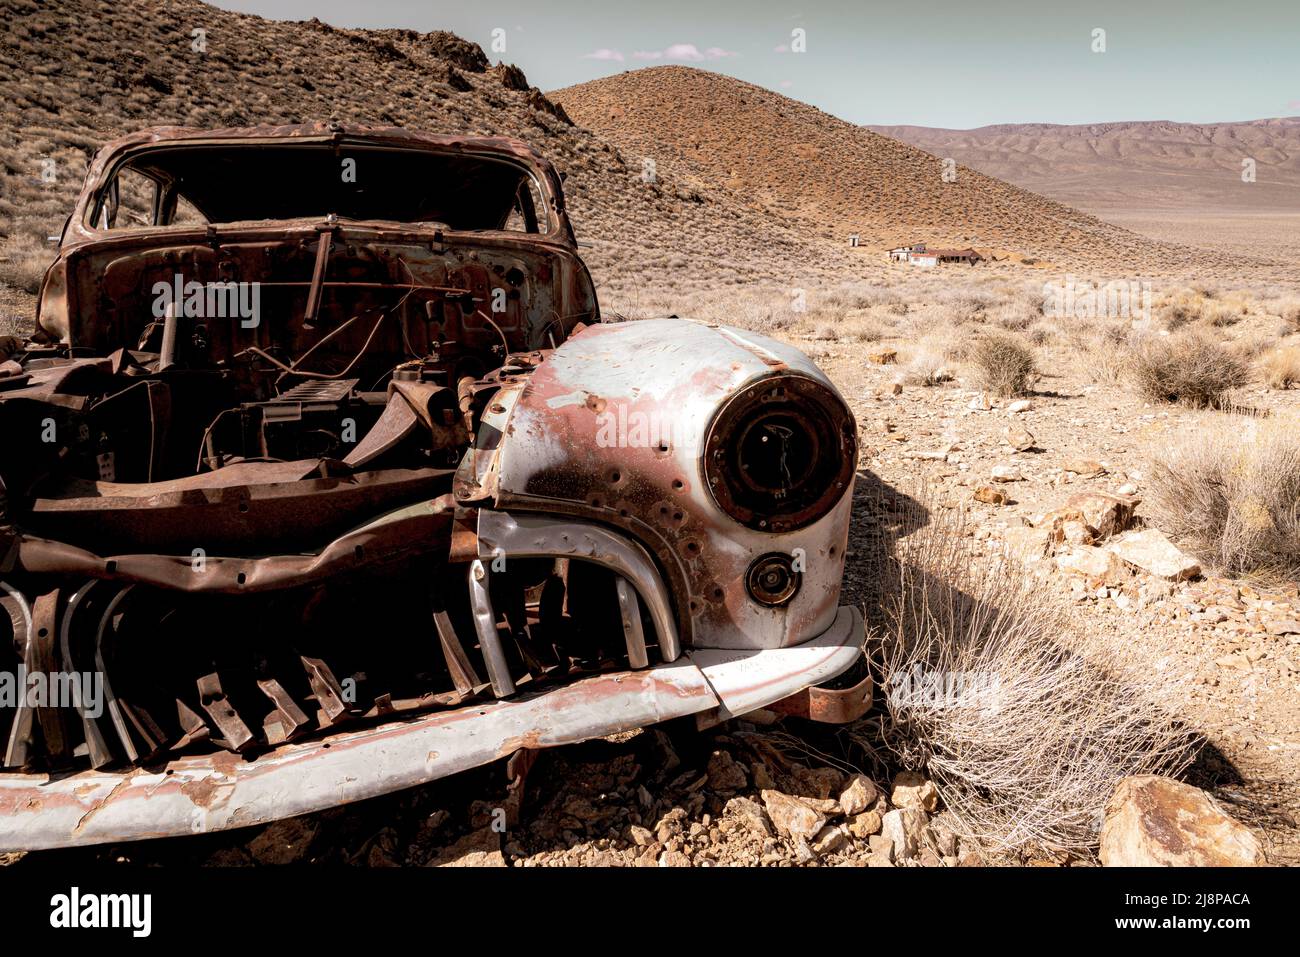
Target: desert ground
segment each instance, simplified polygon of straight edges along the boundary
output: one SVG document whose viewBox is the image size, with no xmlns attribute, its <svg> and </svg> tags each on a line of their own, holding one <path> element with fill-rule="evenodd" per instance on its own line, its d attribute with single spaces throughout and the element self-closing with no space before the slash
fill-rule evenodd
<svg viewBox="0 0 1300 957">
<path fill-rule="evenodd" d="M 1107 493 L 1138 501 L 1130 532 L 1163 528 L 1155 471 L 1200 434 L 1237 435 L 1277 427 L 1294 437 L 1300 404 L 1300 304 L 1295 289 L 1266 285 L 1241 289 L 1167 284 L 1153 291 L 1150 317 L 1101 316 L 1063 319 L 1043 315 L 1042 278 L 1030 267 L 1001 264 L 930 269 L 881 265 L 873 282 L 808 289 L 800 309 L 782 287 L 739 288 L 720 294 L 609 297 L 603 308 L 623 320 L 673 313 L 748 327 L 790 342 L 813 355 L 850 402 L 862 442 L 855 519 L 842 599 L 863 607 L 876 642 L 895 628 L 881 598 L 880 529 L 888 527 L 897 547 L 926 524 L 960 537 L 958 558 L 975 563 L 1010 561 L 1009 582 L 1062 613 L 1054 640 L 1124 670 L 1125 693 L 1145 697 L 1195 744 L 1186 775 L 1257 832 L 1271 864 L 1300 863 L 1300 606 L 1294 566 L 1225 569 L 1205 550 L 1176 575 L 1109 560 L 1101 570 L 1076 557 L 1103 553 L 1109 543 L 1072 537 L 1046 547 L 1043 517 L 1081 493 Z M 707 732 L 671 725 L 541 754 L 520 795 L 512 792 L 502 768 L 483 769 L 410 792 L 263 828 L 181 840 L 56 853 L 78 859 L 235 864 L 323 859 L 368 864 L 651 865 L 951 866 L 977 864 L 1095 865 L 1095 849 L 975 834 L 946 810 L 943 783 L 927 805 L 928 781 L 910 776 L 880 734 L 879 713 L 843 730 L 760 713 Z M 1240 376 L 1210 408 L 1143 395 L 1136 365 L 1143 348 L 1196 336 L 1235 362 Z M 1000 396 L 969 345 L 989 336 L 1011 336 L 1033 359 L 1024 388 Z M 923 808 L 924 826 L 910 857 L 881 837 L 881 817 L 894 808 Z M 781 819 L 780 794 L 796 796 L 823 808 L 816 838 Z M 497 806 L 520 809 L 503 841 L 487 824 Z M 852 815 L 830 810 L 842 792 L 856 789 Z M 919 503 L 919 523 L 898 518 L 911 512 L 897 501 Z M 1184 474 L 1183 495 L 1201 479 Z"/>
</svg>

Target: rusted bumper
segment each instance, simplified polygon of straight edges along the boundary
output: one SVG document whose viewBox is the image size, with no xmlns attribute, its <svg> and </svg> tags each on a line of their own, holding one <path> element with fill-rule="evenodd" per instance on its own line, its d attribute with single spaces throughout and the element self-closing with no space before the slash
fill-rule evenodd
<svg viewBox="0 0 1300 957">
<path fill-rule="evenodd" d="M 748 652 L 703 650 L 651 669 L 599 675 L 550 691 L 330 736 L 306 743 L 285 745 L 252 762 L 229 753 L 177 759 L 158 769 L 135 769 L 121 773 L 85 772 L 64 776 L 41 774 L 0 774 L 0 850 L 29 850 L 193 834 L 259 824 L 352 802 L 438 779 L 506 756 L 520 749 L 554 747 L 696 713 L 703 726 L 801 694 L 809 684 L 826 681 L 854 665 L 861 655 L 863 628 L 859 612 L 841 607 L 830 630 L 799 646 Z"/>
<path fill-rule="evenodd" d="M 771 711 L 825 723 L 846 724 L 863 716 L 870 708 L 875 687 L 864 657 L 861 661 L 861 679 L 847 683 L 837 682 L 833 686 L 829 683 L 810 687 L 768 706 Z"/>
</svg>

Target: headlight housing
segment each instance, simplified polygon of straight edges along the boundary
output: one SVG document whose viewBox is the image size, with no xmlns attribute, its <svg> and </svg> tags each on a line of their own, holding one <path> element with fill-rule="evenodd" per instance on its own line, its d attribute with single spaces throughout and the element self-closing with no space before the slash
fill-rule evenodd
<svg viewBox="0 0 1300 957">
<path fill-rule="evenodd" d="M 746 527 L 764 531 L 785 532 L 808 526 L 829 512 L 849 487 L 856 464 L 856 428 L 851 411 L 830 387 L 806 375 L 782 373 L 753 382 L 727 401 L 714 419 L 706 436 L 703 469 L 709 490 L 720 509 Z"/>
</svg>

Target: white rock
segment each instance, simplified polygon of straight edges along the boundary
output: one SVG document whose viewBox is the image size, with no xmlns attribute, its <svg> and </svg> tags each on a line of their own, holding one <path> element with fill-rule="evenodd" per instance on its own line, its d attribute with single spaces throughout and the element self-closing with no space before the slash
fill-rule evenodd
<svg viewBox="0 0 1300 957">
<path fill-rule="evenodd" d="M 1009 465 L 1000 465 L 993 467 L 990 474 L 993 481 L 1002 482 L 1014 482 L 1023 480 L 1023 475 L 1017 467 Z"/>
<path fill-rule="evenodd" d="M 917 772 L 902 771 L 894 779 L 890 799 L 892 806 L 903 809 L 909 808 L 933 812 L 937 808 L 938 793 L 934 783 Z"/>
<path fill-rule="evenodd" d="M 921 845 L 926 825 L 926 814 L 922 811 L 909 808 L 891 810 L 882 816 L 882 834 L 890 843 L 895 861 L 910 859 L 916 855 Z"/>
<path fill-rule="evenodd" d="M 1258 841 L 1250 830 L 1227 815 L 1211 797 L 1195 787 L 1166 777 L 1143 775 L 1123 779 L 1108 804 L 1100 838 L 1100 858 L 1105 866 L 1257 866 L 1265 863 Z"/>
<path fill-rule="evenodd" d="M 1201 568 L 1198 562 L 1178 549 L 1157 529 L 1145 529 L 1141 531 L 1128 533 L 1111 541 L 1106 547 L 1120 558 L 1141 569 L 1159 577 L 1175 581 L 1185 580 L 1200 575 Z"/>
<path fill-rule="evenodd" d="M 1007 408 L 1008 414 L 1026 412 L 1032 410 L 1033 405 L 1030 399 L 1022 399 L 1012 402 Z"/>
<path fill-rule="evenodd" d="M 1060 570 L 1067 573 L 1080 575 L 1105 582 L 1115 581 L 1122 577 L 1123 567 L 1113 554 L 1102 548 L 1089 545 L 1078 545 L 1067 552 L 1055 555 L 1054 560 Z"/>
<path fill-rule="evenodd" d="M 854 774 L 839 797 L 840 807 L 845 816 L 851 816 L 864 812 L 876 798 L 877 790 L 875 784 L 868 778 L 859 774 Z"/>
</svg>

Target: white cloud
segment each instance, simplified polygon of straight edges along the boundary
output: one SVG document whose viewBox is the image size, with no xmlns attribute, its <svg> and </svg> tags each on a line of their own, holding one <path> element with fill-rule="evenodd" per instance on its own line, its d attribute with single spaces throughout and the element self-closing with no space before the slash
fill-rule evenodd
<svg viewBox="0 0 1300 957">
<path fill-rule="evenodd" d="M 621 62 L 624 60 L 624 56 L 619 50 L 606 48 L 601 48 L 597 50 L 582 56 L 582 58 L 589 59 Z"/>
<path fill-rule="evenodd" d="M 675 43 L 662 50 L 638 50 L 631 53 L 632 60 L 655 61 L 663 60 L 683 62 L 699 62 L 737 56 L 737 52 L 714 46 L 706 48 L 702 51 L 693 43 Z M 617 52 L 615 51 L 596 51 L 599 52 Z"/>
<path fill-rule="evenodd" d="M 779 84 L 780 88 L 785 89 L 791 88 L 793 85 L 793 81 L 786 79 L 788 80 L 782 80 Z"/>
<path fill-rule="evenodd" d="M 705 57 L 694 44 L 683 44 L 679 43 L 667 47 L 663 52 L 666 59 L 672 60 L 695 61 L 703 61 Z"/>
</svg>

